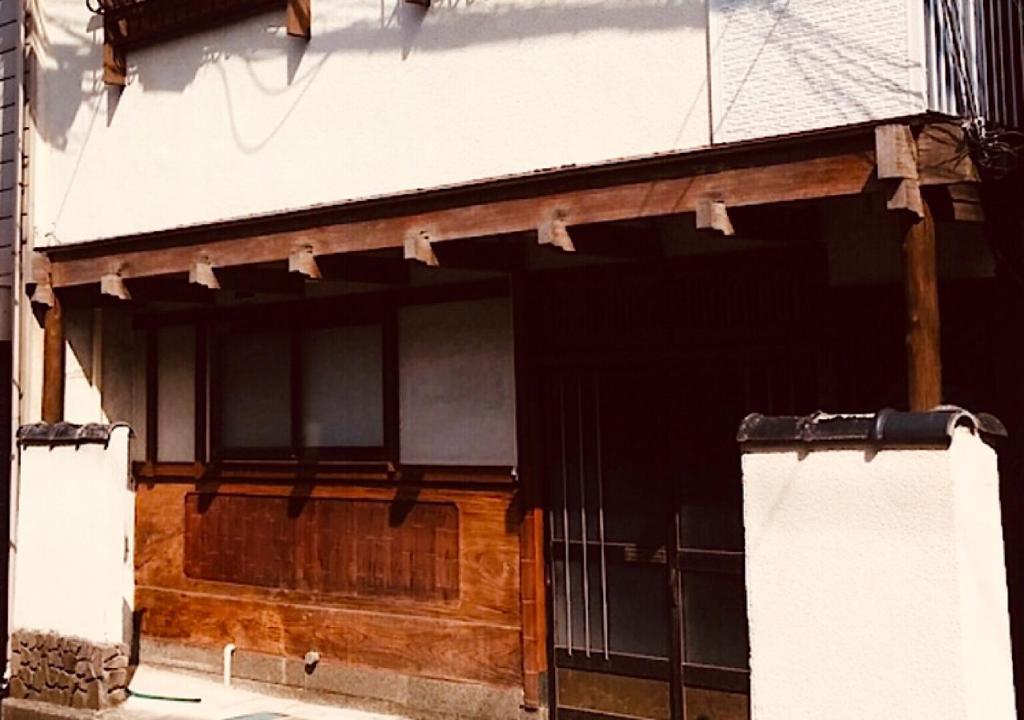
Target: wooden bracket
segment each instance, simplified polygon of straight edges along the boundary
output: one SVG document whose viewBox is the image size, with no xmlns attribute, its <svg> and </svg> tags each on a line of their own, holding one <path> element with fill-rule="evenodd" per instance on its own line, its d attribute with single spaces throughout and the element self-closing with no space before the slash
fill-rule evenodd
<svg viewBox="0 0 1024 720">
<path fill-rule="evenodd" d="M 188 273 L 188 283 L 201 286 L 209 289 L 216 290 L 222 288 L 213 266 L 206 258 L 193 263 L 190 267 Z"/>
<path fill-rule="evenodd" d="M 290 36 L 308 39 L 311 37 L 311 0 L 287 0 L 287 32 Z"/>
<path fill-rule="evenodd" d="M 306 246 L 291 253 L 288 259 L 288 269 L 290 273 L 296 273 L 304 276 L 310 279 L 318 280 L 322 278 L 322 273 L 313 250 L 312 246 Z"/>
<path fill-rule="evenodd" d="M 879 125 L 875 129 L 875 144 L 877 173 L 880 180 L 918 179 L 918 146 L 909 126 L 898 124 Z"/>
<path fill-rule="evenodd" d="M 47 281 L 36 284 L 30 298 L 33 304 L 49 307 L 53 307 L 55 303 L 55 296 L 51 281 Z"/>
<path fill-rule="evenodd" d="M 431 246 L 432 240 L 430 234 L 425 230 L 420 230 L 407 235 L 404 240 L 404 258 L 407 260 L 414 260 L 422 263 L 428 266 L 435 267 L 439 265 L 438 259 Z"/>
<path fill-rule="evenodd" d="M 925 210 L 920 188 L 919 173 L 919 149 L 910 127 L 906 125 L 896 124 L 888 124 L 875 127 L 875 145 L 877 174 L 887 191 L 887 209 L 895 211 L 905 211 L 913 213 L 918 219 L 924 218 Z"/>
<path fill-rule="evenodd" d="M 904 179 L 895 182 L 888 192 L 887 201 L 887 209 L 897 211 L 901 210 L 911 212 L 919 219 L 923 219 L 925 211 L 919 181 L 915 179 Z"/>
<path fill-rule="evenodd" d="M 100 280 L 100 287 L 101 295 L 105 295 L 117 298 L 123 300 L 131 300 L 131 295 L 120 273 L 120 272 L 104 274 Z"/>
<path fill-rule="evenodd" d="M 735 231 L 728 213 L 727 207 L 724 201 L 716 200 L 702 200 L 697 203 L 696 210 L 696 226 L 698 230 L 712 230 L 730 237 L 735 235 Z"/>
<path fill-rule="evenodd" d="M 544 222 L 537 229 L 537 240 L 539 245 L 549 245 L 560 249 L 565 252 L 575 252 L 576 248 L 569 233 L 566 221 L 566 213 L 562 210 L 556 210 L 551 219 Z"/>
</svg>

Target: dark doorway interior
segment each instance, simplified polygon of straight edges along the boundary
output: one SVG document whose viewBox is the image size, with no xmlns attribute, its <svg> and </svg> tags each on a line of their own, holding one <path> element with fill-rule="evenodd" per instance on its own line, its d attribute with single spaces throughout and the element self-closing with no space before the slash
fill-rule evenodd
<svg viewBox="0 0 1024 720">
<path fill-rule="evenodd" d="M 549 570 L 552 628 L 552 704 L 561 720 L 627 717 L 648 720 L 735 720 L 748 717 L 749 688 L 739 456 L 733 437 L 746 412 L 807 413 L 819 407 L 823 392 L 820 367 L 828 346 L 821 300 L 827 297 L 827 269 L 819 248 L 803 246 L 640 265 L 595 268 L 537 276 L 531 289 L 533 344 L 542 418 L 545 480 L 548 491 Z"/>
</svg>

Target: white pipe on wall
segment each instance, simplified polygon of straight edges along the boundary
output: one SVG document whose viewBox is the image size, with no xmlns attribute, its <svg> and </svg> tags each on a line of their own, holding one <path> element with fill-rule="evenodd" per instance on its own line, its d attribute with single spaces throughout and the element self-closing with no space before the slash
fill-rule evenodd
<svg viewBox="0 0 1024 720">
<path fill-rule="evenodd" d="M 228 643 L 224 646 L 223 653 L 223 684 L 226 688 L 231 686 L 232 668 L 232 659 L 236 646 L 232 643 Z"/>
</svg>

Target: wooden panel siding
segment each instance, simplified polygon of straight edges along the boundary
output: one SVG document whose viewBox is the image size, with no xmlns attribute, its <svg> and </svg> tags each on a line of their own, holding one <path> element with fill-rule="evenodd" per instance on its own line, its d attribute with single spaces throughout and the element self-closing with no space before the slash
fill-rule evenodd
<svg viewBox="0 0 1024 720">
<path fill-rule="evenodd" d="M 352 595 L 396 596 L 427 600 L 454 601 L 458 596 L 458 511 L 454 504 L 388 502 L 322 498 L 257 497 L 231 494 L 191 493 L 185 497 L 185 573 L 191 578 L 274 588 Z"/>
<path fill-rule="evenodd" d="M 443 541 L 458 548 L 458 597 L 413 597 L 406 594 L 341 594 L 329 591 L 338 580 L 323 578 L 323 586 L 287 587 L 287 580 L 275 587 L 234 584 L 193 577 L 186 561 L 186 499 L 194 503 L 217 487 L 184 479 L 162 478 L 158 481 L 139 480 L 137 495 L 136 605 L 141 614 L 141 632 L 146 637 L 217 648 L 230 641 L 243 650 L 300 658 L 314 646 L 325 662 L 358 665 L 435 678 L 472 681 L 512 687 L 521 685 L 522 669 L 519 582 L 519 520 L 512 488 L 482 489 L 394 486 L 373 487 L 252 480 L 220 485 L 220 493 L 289 504 L 293 508 L 342 501 L 361 506 L 378 504 L 390 514 L 413 507 L 405 522 L 416 519 L 416 507 L 426 506 L 442 516 L 431 521 L 446 527 L 452 522 L 450 514 L 457 511 L 457 538 Z M 304 510 L 297 517 L 311 519 Z"/>
</svg>

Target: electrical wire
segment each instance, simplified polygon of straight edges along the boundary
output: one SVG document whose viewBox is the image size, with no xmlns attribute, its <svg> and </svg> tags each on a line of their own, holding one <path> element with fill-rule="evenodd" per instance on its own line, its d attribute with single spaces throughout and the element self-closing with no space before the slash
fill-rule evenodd
<svg viewBox="0 0 1024 720">
<path fill-rule="evenodd" d="M 964 33 L 964 21 L 958 4 L 951 0 L 938 0 L 952 51 L 948 59 L 957 78 L 956 86 L 957 102 L 966 116 L 964 127 L 967 141 L 974 162 L 991 177 L 1000 179 L 1016 172 L 1020 166 L 1020 159 L 1024 152 L 1024 133 L 991 126 L 982 115 L 975 85 L 971 80 L 969 69 L 971 62 Z M 1024 0 L 1012 0 L 1018 11 L 1018 19 L 1024 32 Z"/>
</svg>

